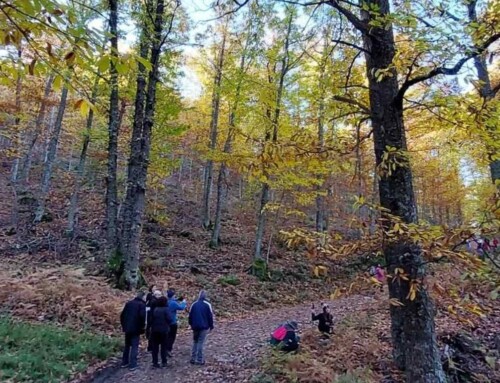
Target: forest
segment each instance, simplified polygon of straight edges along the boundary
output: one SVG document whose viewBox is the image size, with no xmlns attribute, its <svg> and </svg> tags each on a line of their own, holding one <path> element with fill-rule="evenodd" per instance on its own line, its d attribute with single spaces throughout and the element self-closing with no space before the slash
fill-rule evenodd
<svg viewBox="0 0 500 383">
<path fill-rule="evenodd" d="M 0 0 L 0 335 L 0 382 L 167 382 L 336 383 L 395 382 L 426 383 L 500 382 L 500 0 Z M 152 369 L 144 338 L 141 342 L 138 372 L 119 369 L 123 339 L 119 316 L 125 303 L 154 284 L 165 294 L 173 288 L 193 310 L 200 290 L 206 291 L 216 322 L 207 339 L 207 366 L 189 366 L 191 313 L 179 312 L 179 336 L 168 369 Z M 266 343 L 276 325 L 293 320 L 299 329 L 299 350 L 284 354 Z M 333 333 L 325 337 L 318 332 L 309 313 L 327 303 L 333 318 Z"/>
</svg>

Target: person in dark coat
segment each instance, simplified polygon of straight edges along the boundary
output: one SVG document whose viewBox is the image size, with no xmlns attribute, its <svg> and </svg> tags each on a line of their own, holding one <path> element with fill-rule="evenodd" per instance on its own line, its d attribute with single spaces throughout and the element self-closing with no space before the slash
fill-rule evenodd
<svg viewBox="0 0 500 383">
<path fill-rule="evenodd" d="M 151 332 L 151 328 L 152 318 L 153 312 L 157 305 L 158 299 L 162 296 L 162 292 L 157 289 L 151 292 L 146 299 L 146 337 L 148 340 L 147 352 L 152 352 Z"/>
<path fill-rule="evenodd" d="M 312 312 L 312 321 L 318 321 L 318 329 L 324 336 L 329 337 L 329 334 L 331 334 L 333 329 L 333 317 L 327 304 L 323 304 L 322 312 L 316 315 L 314 309 L 313 305 Z"/>
<path fill-rule="evenodd" d="M 206 292 L 201 289 L 198 299 L 191 307 L 189 315 L 189 324 L 193 332 L 193 341 L 192 354 L 190 364 L 203 365 L 205 364 L 203 349 L 208 333 L 214 329 L 212 308 L 206 297 Z"/>
<path fill-rule="evenodd" d="M 158 362 L 158 354 L 161 348 L 161 353 L 162 367 L 167 367 L 167 349 L 168 335 L 172 320 L 167 305 L 167 299 L 165 296 L 158 298 L 155 309 L 152 311 L 151 322 L 151 339 L 153 366 L 155 368 L 159 368 L 160 366 Z"/>
<path fill-rule="evenodd" d="M 139 292 L 135 298 L 125 304 L 120 317 L 122 329 L 125 334 L 125 345 L 122 358 L 122 367 L 127 367 L 132 371 L 137 369 L 137 359 L 140 336 L 144 332 L 146 313 L 146 308 L 144 300 L 145 296 L 144 292 Z"/>
<path fill-rule="evenodd" d="M 276 328 L 271 335 L 270 344 L 277 347 L 282 351 L 289 352 L 297 350 L 299 346 L 300 338 L 297 334 L 298 328 L 298 323 L 295 321 L 287 321 Z"/>
</svg>

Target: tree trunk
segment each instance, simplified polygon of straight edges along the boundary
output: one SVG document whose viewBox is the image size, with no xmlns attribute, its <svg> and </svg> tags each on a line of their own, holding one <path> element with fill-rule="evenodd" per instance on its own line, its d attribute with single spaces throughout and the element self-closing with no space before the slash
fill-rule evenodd
<svg viewBox="0 0 500 383">
<path fill-rule="evenodd" d="M 44 93 L 36 119 L 33 133 L 29 137 L 26 151 L 21 161 L 21 168 L 18 180 L 22 187 L 26 187 L 29 179 L 29 175 L 31 167 L 32 158 L 33 150 L 40 135 L 45 118 L 47 103 L 50 93 L 52 89 L 52 85 L 54 80 L 54 76 L 52 73 L 48 78 L 45 86 Z"/>
<path fill-rule="evenodd" d="M 229 129 L 223 150 L 225 154 L 231 153 L 232 145 L 236 131 L 236 116 L 238 109 L 241 90 L 243 80 L 243 76 L 245 72 L 245 66 L 247 51 L 252 36 L 248 34 L 240 61 L 239 76 L 235 94 L 235 100 L 230 112 L 229 121 Z M 220 239 L 221 225 L 222 210 L 226 196 L 227 198 L 227 188 L 223 188 L 226 182 L 227 170 L 227 165 L 225 161 L 222 161 L 220 168 L 217 183 L 217 196 L 214 227 L 210 243 L 210 247 L 215 248 L 219 246 Z"/>
<path fill-rule="evenodd" d="M 16 114 L 14 120 L 14 124 L 17 129 L 20 122 L 21 106 L 22 77 L 22 73 L 21 71 L 23 66 L 22 57 L 22 50 L 19 46 L 18 51 L 18 55 L 17 64 L 18 66 L 16 83 L 15 100 L 15 104 Z M 20 159 L 17 155 L 13 163 L 12 167 L 11 176 L 11 180 L 14 184 L 17 183 Z"/>
<path fill-rule="evenodd" d="M 500 160 L 498 157 L 498 150 L 496 146 L 500 140 L 500 135 L 497 123 L 489 124 L 487 123 L 488 117 L 483 115 L 479 118 L 485 126 L 486 133 L 487 133 L 492 144 L 486 143 L 487 154 L 489 159 L 489 165 L 492 182 L 497 186 L 497 189 L 500 193 Z M 485 57 L 486 52 L 482 54 L 474 57 L 474 63 L 477 73 L 479 81 L 479 90 L 480 96 L 483 98 L 485 105 L 495 98 L 495 92 L 491 85 L 491 81 Z M 477 0 L 472 0 L 467 3 L 469 22 L 472 23 L 478 23 L 476 8 L 477 4 Z"/>
<path fill-rule="evenodd" d="M 384 27 L 370 27 L 369 32 L 363 33 L 365 49 L 369 52 L 366 56 L 367 74 L 369 81 L 370 104 L 376 162 L 380 169 L 384 161 L 383 156 L 387 146 L 398 149 L 397 156 L 404 165 L 397 166 L 395 170 L 381 174 L 379 185 L 380 205 L 407 224 L 417 222 L 417 212 L 412 183 L 412 174 L 407 154 L 402 102 L 396 102 L 399 89 L 396 71 L 392 65 L 396 49 L 392 26 Z M 406 381 L 417 383 L 442 383 L 446 381 L 436 343 L 434 320 L 435 309 L 423 285 L 414 300 L 407 299 L 410 289 L 410 281 L 389 278 L 389 296 L 403 302 L 404 306 L 391 306 L 391 330 L 396 364 L 406 372 Z M 411 280 L 422 283 L 425 276 L 421 247 L 401 238 L 394 241 L 385 241 L 384 250 L 389 275 L 394 275 L 396 268 L 404 270 Z M 390 14 L 389 0 L 369 0 L 368 3 L 376 6 L 383 17 Z M 365 22 L 370 22 L 374 15 L 363 11 L 362 16 Z M 390 75 L 378 76 L 379 71 L 389 70 Z"/>
<path fill-rule="evenodd" d="M 68 87 L 65 83 L 62 92 L 56 119 L 53 131 L 47 149 L 41 183 L 41 190 L 37 209 L 36 209 L 34 222 L 37 223 L 41 222 L 45 212 L 45 205 L 50 186 L 50 181 L 52 174 L 53 163 L 55 161 L 59 139 L 62 127 L 62 124 L 66 106 L 68 93 Z"/>
<path fill-rule="evenodd" d="M 71 237 L 75 237 L 75 231 L 77 223 L 77 218 L 79 199 L 79 194 L 83 178 L 87 153 L 90 140 L 90 136 L 93 123 L 93 115 L 94 117 L 93 109 L 90 109 L 87 117 L 86 130 L 81 151 L 75 179 L 74 189 L 70 201 L 70 205 L 68 213 L 68 222 L 67 235 Z M 92 104 L 95 104 L 97 96 L 99 76 L 96 78 L 92 92 L 91 99 Z"/>
<path fill-rule="evenodd" d="M 277 143 L 282 100 L 284 88 L 284 83 L 286 75 L 290 69 L 289 63 L 290 59 L 290 40 L 293 22 L 293 18 L 290 14 L 287 26 L 287 30 L 284 42 L 284 51 L 279 74 L 276 94 L 274 114 L 271 119 L 271 112 L 269 109 L 266 114 L 271 121 L 271 126 L 272 130 L 266 132 L 265 143 L 271 138 L 273 143 Z M 265 229 L 267 205 L 270 199 L 270 187 L 268 182 L 264 182 L 262 185 L 259 211 L 258 213 L 254 259 L 259 260 L 263 260 L 261 246 L 262 248 L 263 237 Z M 275 73 L 268 73 L 268 79 L 269 85 L 273 85 Z M 269 176 L 266 170 L 264 170 L 264 176 L 269 180 Z"/>
<path fill-rule="evenodd" d="M 117 176 L 119 121 L 119 98 L 117 62 L 118 58 L 118 0 L 109 0 L 108 5 L 110 14 L 109 19 L 110 45 L 110 85 L 111 89 L 110 96 L 108 134 L 108 156 L 106 186 L 106 222 L 108 250 L 110 254 L 116 251 L 118 240 L 118 227 L 117 229 L 118 205 Z"/>
<path fill-rule="evenodd" d="M 129 163 L 128 185 L 126 200 L 124 204 L 124 215 L 126 219 L 123 223 L 124 231 L 128 236 L 122 237 L 121 246 L 125 262 L 124 276 L 127 287 L 132 290 L 137 287 L 139 280 L 140 239 L 144 212 L 146 202 L 145 197 L 148 165 L 151 142 L 152 128 L 154 124 L 154 117 L 156 101 L 156 88 L 158 80 L 161 49 L 163 41 L 162 36 L 163 28 L 164 0 L 158 0 L 156 4 L 154 26 L 154 34 L 152 44 L 150 60 L 152 67 L 148 77 L 143 117 L 136 115 L 142 122 L 142 126 L 139 144 L 135 143 L 133 135 L 131 145 L 131 157 Z M 136 97 L 140 98 L 144 96 L 137 92 Z M 139 153 L 133 153 L 136 149 Z M 173 22 L 174 11 L 171 22 Z"/>
<path fill-rule="evenodd" d="M 223 37 L 218 59 L 217 62 L 216 73 L 214 79 L 214 85 L 212 97 L 212 110 L 210 126 L 210 130 L 209 155 L 212 155 L 217 145 L 218 123 L 220 104 L 220 96 L 222 76 L 224 62 L 226 38 L 226 29 L 223 33 Z M 206 163 L 205 167 L 204 180 L 203 199 L 202 224 L 203 228 L 208 229 L 211 223 L 210 214 L 210 200 L 213 175 L 213 160 L 209 158 Z"/>
</svg>

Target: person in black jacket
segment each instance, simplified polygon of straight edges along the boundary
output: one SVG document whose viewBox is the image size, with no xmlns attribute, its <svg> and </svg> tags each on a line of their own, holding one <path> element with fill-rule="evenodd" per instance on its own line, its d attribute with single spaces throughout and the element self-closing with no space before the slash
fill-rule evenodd
<svg viewBox="0 0 500 383">
<path fill-rule="evenodd" d="M 172 322 L 167 305 L 167 298 L 163 296 L 157 300 L 155 309 L 152 311 L 151 322 L 151 336 L 152 350 L 153 368 L 159 368 L 160 366 L 158 362 L 158 355 L 161 346 L 161 358 L 163 367 L 167 367 L 167 346 L 169 329 Z"/>
<path fill-rule="evenodd" d="M 333 327 L 333 317 L 331 313 L 327 304 L 323 304 L 322 312 L 316 315 L 314 309 L 314 304 L 312 310 L 312 321 L 318 321 L 318 329 L 324 336 L 329 337 L 329 334 L 332 333 Z"/>
<path fill-rule="evenodd" d="M 153 312 L 157 305 L 158 300 L 162 295 L 162 291 L 156 289 L 149 293 L 146 299 L 146 337 L 148 341 L 147 351 L 150 352 L 152 351 L 151 330 L 152 316 Z"/>
<path fill-rule="evenodd" d="M 140 335 L 144 332 L 146 311 L 144 299 L 145 295 L 141 290 L 134 299 L 126 303 L 123 309 L 120 317 L 122 329 L 125 334 L 125 345 L 122 360 L 122 367 L 128 367 L 132 371 L 137 369 L 137 359 Z"/>
</svg>

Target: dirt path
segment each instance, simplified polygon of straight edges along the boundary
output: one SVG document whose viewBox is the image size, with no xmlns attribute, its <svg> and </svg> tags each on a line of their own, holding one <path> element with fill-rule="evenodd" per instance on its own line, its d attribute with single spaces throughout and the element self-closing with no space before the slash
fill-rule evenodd
<svg viewBox="0 0 500 383">
<path fill-rule="evenodd" d="M 293 319 L 299 322 L 301 329 L 312 327 L 310 320 L 310 304 L 282 309 L 271 309 L 257 313 L 254 317 L 232 321 L 216 323 L 216 329 L 209 335 L 205 349 L 206 365 L 202 367 L 189 365 L 191 340 L 189 333 L 181 334 L 178 338 L 174 347 L 174 357 L 169 360 L 170 367 L 166 369 L 152 369 L 151 364 L 151 357 L 149 353 L 141 352 L 139 360 L 139 369 L 133 372 L 123 369 L 113 369 L 95 378 L 92 383 L 143 383 L 150 382 L 166 383 L 211 382 L 218 383 L 249 382 L 258 369 L 259 357 L 261 351 L 266 347 L 269 334 L 279 323 L 289 319 Z M 330 303 L 335 321 L 339 321 L 348 314 L 363 310 L 375 301 L 372 297 L 354 296 L 337 300 Z"/>
</svg>

